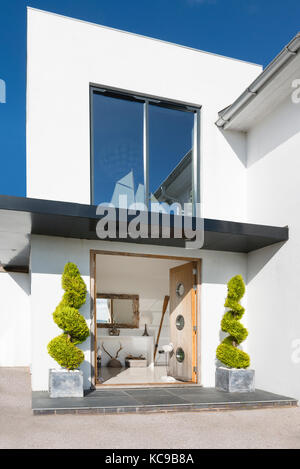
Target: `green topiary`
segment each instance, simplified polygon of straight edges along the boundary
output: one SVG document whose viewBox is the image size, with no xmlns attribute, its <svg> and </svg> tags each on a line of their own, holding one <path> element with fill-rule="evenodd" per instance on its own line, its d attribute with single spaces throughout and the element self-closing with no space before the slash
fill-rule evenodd
<svg viewBox="0 0 300 469">
<path fill-rule="evenodd" d="M 76 370 L 84 360 L 84 355 L 82 351 L 75 346 L 85 341 L 89 335 L 89 330 L 85 320 L 78 310 L 86 301 L 86 286 L 76 265 L 72 263 L 66 263 L 62 277 L 62 286 L 65 291 L 62 300 L 53 313 L 53 318 L 58 327 L 62 329 L 64 333 L 50 341 L 47 348 L 51 357 L 56 360 L 59 365 L 69 370 Z"/>
<path fill-rule="evenodd" d="M 238 348 L 237 347 L 248 337 L 248 331 L 239 321 L 242 317 L 245 311 L 245 310 L 239 303 L 245 292 L 245 285 L 242 276 L 237 275 L 228 282 L 228 294 L 224 306 L 230 309 L 224 315 L 221 324 L 222 331 L 230 333 L 229 334 L 218 347 L 216 353 L 217 359 L 230 368 L 248 368 L 250 365 L 250 358 L 248 354 Z"/>
</svg>

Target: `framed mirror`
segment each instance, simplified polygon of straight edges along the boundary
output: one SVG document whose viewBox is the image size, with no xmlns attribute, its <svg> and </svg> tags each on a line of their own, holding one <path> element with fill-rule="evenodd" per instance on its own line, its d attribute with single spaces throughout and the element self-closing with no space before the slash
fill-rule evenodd
<svg viewBox="0 0 300 469">
<path fill-rule="evenodd" d="M 112 294 L 100 293 L 102 294 L 97 294 L 96 307 L 97 327 L 111 329 L 112 327 L 121 328 L 139 328 L 139 295 L 117 294 Z"/>
</svg>

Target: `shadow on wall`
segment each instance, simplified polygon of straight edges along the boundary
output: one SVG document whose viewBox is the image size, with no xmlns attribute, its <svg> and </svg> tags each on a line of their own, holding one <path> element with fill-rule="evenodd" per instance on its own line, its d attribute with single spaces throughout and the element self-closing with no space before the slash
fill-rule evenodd
<svg viewBox="0 0 300 469">
<path fill-rule="evenodd" d="M 235 275 L 240 274 L 245 278 L 246 276 L 247 254 L 216 251 L 204 251 L 202 257 L 202 284 L 213 284 L 226 286 L 228 281 Z"/>
<path fill-rule="evenodd" d="M 236 155 L 244 166 L 249 168 L 265 156 L 297 134 L 299 133 L 300 108 L 300 104 L 294 104 L 289 96 L 286 100 L 281 103 L 279 111 L 270 113 L 264 120 L 259 122 L 259 124 L 249 136 L 245 138 L 246 133 L 237 131 L 219 129 L 221 133 Z M 246 154 L 251 155 L 250 159 Z M 288 125 L 284 124 L 288 121 Z M 253 140 L 251 137 L 253 134 Z"/>
<path fill-rule="evenodd" d="M 31 288 L 30 275 L 27 273 L 7 272 L 7 276 L 8 274 L 14 282 L 22 289 L 27 296 L 30 296 L 31 292 Z"/>
<path fill-rule="evenodd" d="M 19 242 L 21 242 L 27 245 L 20 251 L 17 250 L 17 254 L 13 256 L 10 260 L 11 265 L 16 266 L 21 266 L 25 265 L 27 266 L 28 261 L 30 257 L 30 235 L 24 235 L 20 234 L 15 235 L 15 232 L 10 235 L 14 238 L 15 238 L 15 242 L 18 246 Z"/>
<path fill-rule="evenodd" d="M 90 320 L 91 318 L 91 312 L 90 308 L 91 300 L 91 296 L 88 289 L 89 286 L 87 285 L 86 301 L 81 307 L 79 310 L 80 314 L 87 320 Z"/>
<path fill-rule="evenodd" d="M 246 140 L 245 133 L 243 132 L 219 129 L 221 133 L 233 151 L 245 168 L 247 167 L 247 159 L 246 144 Z"/>
<path fill-rule="evenodd" d="M 88 390 L 92 388 L 92 376 L 94 376 L 95 372 L 95 370 L 90 361 L 84 360 L 81 364 L 79 369 L 83 372 L 84 382 L 84 390 Z M 81 347 L 78 348 L 82 349 Z"/>
<path fill-rule="evenodd" d="M 251 265 L 250 260 L 248 257 L 247 281 L 248 285 L 264 267 L 277 253 L 280 249 L 284 246 L 285 242 L 281 242 L 258 250 L 251 253 Z"/>
<path fill-rule="evenodd" d="M 226 337 L 230 335 L 226 332 L 222 331 L 222 330 L 220 327 L 219 334 L 219 344 L 221 344 L 225 338 Z M 217 368 L 226 366 L 221 362 L 219 361 L 217 357 L 215 359 L 215 367 Z M 223 317 L 226 311 L 227 311 L 225 307 L 222 316 Z"/>
<path fill-rule="evenodd" d="M 246 284 L 249 284 L 259 273 L 264 267 L 277 253 L 284 246 L 285 242 L 281 242 L 274 245 L 263 248 L 252 253 L 251 263 L 249 266 L 249 254 L 248 257 L 248 263 Z M 231 277 L 230 272 L 231 268 L 221 263 L 219 268 L 220 268 L 218 276 L 216 277 L 220 283 L 226 284 Z M 223 332 L 220 327 L 219 332 L 219 343 L 221 343 L 228 334 L 227 332 Z M 215 367 L 225 366 L 215 357 Z M 243 346 L 241 344 L 238 348 L 243 351 Z M 225 307 L 223 314 L 228 310 Z"/>
<path fill-rule="evenodd" d="M 275 149 L 283 144 L 295 135 L 299 133 L 300 107 L 300 104 L 294 104 L 289 96 L 281 105 L 280 109 L 268 115 L 254 130 L 252 139 L 252 133 L 248 138 L 248 152 L 251 156 L 248 160 L 248 167 L 250 167 Z"/>
</svg>

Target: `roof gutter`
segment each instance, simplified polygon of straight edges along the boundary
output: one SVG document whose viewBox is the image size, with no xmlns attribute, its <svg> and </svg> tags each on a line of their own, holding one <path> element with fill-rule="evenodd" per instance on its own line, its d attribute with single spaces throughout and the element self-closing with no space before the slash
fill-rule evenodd
<svg viewBox="0 0 300 469">
<path fill-rule="evenodd" d="M 239 97 L 232 105 L 219 112 L 219 118 L 215 124 L 220 128 L 226 129 L 231 122 L 243 108 L 256 97 L 263 87 L 267 85 L 282 69 L 285 66 L 295 58 L 300 49 L 300 31 L 290 42 L 275 58 Z"/>
</svg>

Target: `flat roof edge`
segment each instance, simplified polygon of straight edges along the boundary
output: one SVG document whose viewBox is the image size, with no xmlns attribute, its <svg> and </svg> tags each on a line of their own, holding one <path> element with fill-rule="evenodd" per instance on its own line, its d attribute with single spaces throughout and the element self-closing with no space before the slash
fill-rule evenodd
<svg viewBox="0 0 300 469">
<path fill-rule="evenodd" d="M 108 26 L 103 25 L 89 21 L 80 19 L 57 13 L 28 6 L 27 5 L 27 10 L 35 11 L 46 14 L 59 17 L 64 18 L 68 20 L 82 23 L 90 25 L 99 28 L 106 29 L 125 34 L 136 36 L 145 39 L 163 43 L 176 47 L 178 47 L 205 54 L 221 58 L 238 62 L 262 68 L 263 65 L 252 62 L 220 54 L 199 49 L 192 47 L 153 37 L 147 36 L 141 34 L 119 29 L 114 27 Z"/>
<path fill-rule="evenodd" d="M 67 202 L 53 201 L 12 196 L 0 196 L 0 229 L 1 248 L 0 265 L 7 270 L 12 269 L 23 270 L 29 266 L 29 261 L 32 235 L 70 239 L 83 239 L 96 242 L 101 241 L 97 235 L 97 224 L 105 214 L 96 214 L 96 206 Z M 208 219 L 204 218 L 204 243 L 201 248 L 194 246 L 198 251 L 210 250 L 245 254 L 267 246 L 286 242 L 289 238 L 289 227 L 279 227 L 221 220 Z M 116 236 L 105 238 L 107 242 L 137 243 L 146 246 L 165 246 L 175 248 L 186 248 L 185 242 L 190 240 L 185 236 L 184 229 L 181 237 L 177 238 L 174 231 L 175 223 L 174 216 L 169 220 L 170 238 L 164 238 L 162 230 L 164 224 L 161 215 L 155 226 L 152 221 L 151 213 L 148 213 L 147 231 L 149 235 L 145 238 L 132 239 L 129 234 L 124 239 L 117 231 Z M 156 238 L 152 238 L 152 226 L 159 229 L 159 234 Z M 192 218 L 192 230 L 197 231 L 197 220 Z M 130 214 L 127 219 L 127 226 L 135 216 Z"/>
</svg>

